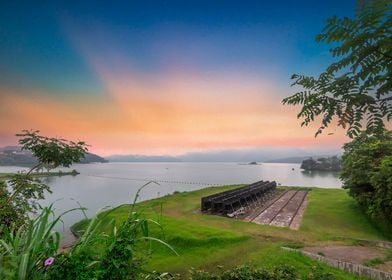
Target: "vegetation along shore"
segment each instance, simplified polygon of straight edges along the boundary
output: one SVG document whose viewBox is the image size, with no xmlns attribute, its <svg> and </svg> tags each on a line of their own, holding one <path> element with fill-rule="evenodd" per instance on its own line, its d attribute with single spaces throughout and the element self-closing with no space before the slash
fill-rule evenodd
<svg viewBox="0 0 392 280">
<path fill-rule="evenodd" d="M 76 170 L 75 169 L 71 171 L 60 171 L 62 170 L 57 171 L 39 172 L 34 172 L 30 174 L 34 177 L 41 177 L 64 176 L 70 176 L 68 175 L 75 176 L 79 174 L 81 174 Z M 14 173 L 0 173 L 0 179 L 6 179 L 11 177 Z"/>
<path fill-rule="evenodd" d="M 339 279 L 361 279 L 356 276 L 324 265 L 298 253 L 285 251 L 280 247 L 302 248 L 308 246 L 324 246 L 341 245 L 352 246 L 357 244 L 355 239 L 390 240 L 391 234 L 387 228 L 383 228 L 372 222 L 344 189 L 333 189 L 306 188 L 309 192 L 309 203 L 299 230 L 295 231 L 290 229 L 257 224 L 216 215 L 204 214 L 200 213 L 200 198 L 207 195 L 234 188 L 239 186 L 209 187 L 198 191 L 177 193 L 160 198 L 138 203 L 136 209 L 149 218 L 159 221 L 163 228 L 163 234 L 158 227 L 150 229 L 158 236 L 162 238 L 178 252 L 178 257 L 171 250 L 154 243 L 150 261 L 145 268 L 149 270 L 167 271 L 173 274 L 180 274 L 182 278 L 187 278 L 192 268 L 206 270 L 212 272 L 217 272 L 223 269 L 229 269 L 248 262 L 254 263 L 259 267 L 270 268 L 285 264 L 297 268 L 303 278 L 312 271 L 312 267 L 317 267 L 326 273 L 331 272 Z M 103 218 L 100 230 L 105 230 L 109 221 L 113 219 L 119 224 L 126 219 L 131 205 L 123 205 Z M 89 223 L 87 219 L 74 225 L 71 230 L 77 234 L 86 229 Z M 102 254 L 103 247 L 98 246 L 90 253 L 98 255 Z"/>
</svg>

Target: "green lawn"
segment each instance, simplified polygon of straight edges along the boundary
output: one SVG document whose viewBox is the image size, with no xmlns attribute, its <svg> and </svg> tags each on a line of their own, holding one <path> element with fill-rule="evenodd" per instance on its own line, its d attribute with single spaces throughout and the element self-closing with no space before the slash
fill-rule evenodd
<svg viewBox="0 0 392 280">
<path fill-rule="evenodd" d="M 145 215 L 159 221 L 164 229 L 166 242 L 173 246 L 180 256 L 176 256 L 166 248 L 155 245 L 151 260 L 148 265 L 149 269 L 179 273 L 186 275 L 190 268 L 199 268 L 211 271 L 216 271 L 219 265 L 227 268 L 248 262 L 252 262 L 263 267 L 271 267 L 281 264 L 294 265 L 303 274 L 310 271 L 311 267 L 318 263 L 298 253 L 284 251 L 280 247 L 289 244 L 300 244 L 313 245 L 318 244 L 347 243 L 352 242 L 344 238 L 379 239 L 388 239 L 373 226 L 356 205 L 355 201 L 347 195 L 346 191 L 338 189 L 326 189 L 312 188 L 309 194 L 309 203 L 300 230 L 296 231 L 288 229 L 256 224 L 234 219 L 206 214 L 201 214 L 199 210 L 201 197 L 237 186 L 220 187 L 208 188 L 197 191 L 180 193 L 144 202 L 138 204 L 138 210 L 143 211 Z M 107 216 L 106 219 L 114 218 L 119 222 L 127 217 L 129 206 L 125 205 Z M 319 264 L 323 268 L 336 274 L 339 279 L 359 279 L 354 276 L 338 270 Z M 86 222 L 80 222 L 75 228 L 82 228 Z"/>
</svg>

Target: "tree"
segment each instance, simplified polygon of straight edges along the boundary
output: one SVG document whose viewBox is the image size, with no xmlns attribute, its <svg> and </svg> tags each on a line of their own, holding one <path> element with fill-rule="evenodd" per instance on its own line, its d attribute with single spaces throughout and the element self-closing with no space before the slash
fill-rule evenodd
<svg viewBox="0 0 392 280">
<path fill-rule="evenodd" d="M 330 51 L 332 56 L 341 60 L 331 64 L 326 70 L 317 77 L 294 74 L 292 75 L 293 85 L 301 87 L 300 91 L 289 97 L 283 99 L 282 103 L 290 105 L 303 105 L 297 117 L 303 119 L 301 126 L 306 126 L 317 118 L 321 116 L 321 125 L 314 136 L 316 136 L 329 126 L 334 118 L 338 119 L 337 124 L 347 130 L 347 135 L 352 138 L 359 134 L 365 121 L 367 130 L 382 133 L 384 126 L 384 120 L 390 121 L 392 117 L 392 0 L 358 0 L 358 9 L 355 19 L 333 17 L 329 19 L 321 34 L 316 37 L 316 42 L 324 42 L 334 44 Z"/>
<path fill-rule="evenodd" d="M 51 138 L 39 135 L 39 131 L 35 131 L 23 130 L 22 133 L 15 135 L 22 138 L 18 141 L 22 146 L 22 150 L 30 150 L 35 157 L 38 159 L 38 164 L 29 170 L 28 174 L 37 169 L 44 167 L 48 169 L 52 169 L 61 166 L 68 167 L 72 164 L 81 160 L 88 151 L 86 143 L 82 141 L 75 142 L 64 140 L 66 139 Z"/>
<path fill-rule="evenodd" d="M 302 161 L 300 168 L 305 170 L 308 171 L 338 171 L 341 169 L 341 165 L 342 161 L 336 156 L 331 156 L 333 157 L 321 158 L 315 160 L 312 158 L 307 159 Z"/>
<path fill-rule="evenodd" d="M 51 138 L 39 135 L 39 131 L 31 131 L 25 130 L 20 134 L 16 134 L 20 138 L 19 142 L 22 146 L 22 150 L 30 150 L 37 159 L 39 163 L 34 166 L 26 173 L 17 173 L 12 175 L 7 178 L 7 183 L 0 180 L 0 224 L 9 227 L 12 225 L 19 226 L 25 223 L 28 219 L 28 214 L 33 211 L 37 210 L 39 207 L 37 200 L 44 198 L 45 191 L 50 192 L 50 188 L 36 177 L 32 176 L 32 172 L 39 170 L 43 167 L 55 168 L 59 166 L 69 167 L 72 164 L 80 161 L 84 156 L 87 151 L 86 143 L 80 141 L 76 142 L 68 141 L 63 139 Z"/>
<path fill-rule="evenodd" d="M 343 166 L 340 176 L 343 183 L 343 187 L 349 190 L 349 194 L 355 198 L 367 211 L 372 217 L 382 217 L 392 220 L 392 132 L 385 130 L 383 134 L 369 134 L 364 132 L 359 135 L 351 142 L 344 145 Z"/>
<path fill-rule="evenodd" d="M 372 217 L 381 216 L 390 220 L 392 216 L 392 133 L 385 129 L 385 123 L 392 119 L 392 0 L 358 0 L 357 14 L 354 19 L 331 17 L 328 21 L 321 34 L 316 37 L 317 42 L 324 42 L 334 44 L 330 51 L 332 56 L 340 59 L 330 65 L 317 77 L 294 74 L 292 78 L 294 86 L 300 86 L 302 90 L 284 99 L 281 103 L 291 105 L 303 105 L 297 117 L 303 119 L 302 126 L 307 125 L 321 117 L 321 125 L 315 135 L 316 137 L 336 119 L 337 125 L 346 129 L 348 136 L 355 140 L 344 145 L 343 163 L 340 175 L 343 185 L 349 192 L 367 211 Z M 334 158 L 333 163 L 336 167 L 338 162 Z"/>
</svg>

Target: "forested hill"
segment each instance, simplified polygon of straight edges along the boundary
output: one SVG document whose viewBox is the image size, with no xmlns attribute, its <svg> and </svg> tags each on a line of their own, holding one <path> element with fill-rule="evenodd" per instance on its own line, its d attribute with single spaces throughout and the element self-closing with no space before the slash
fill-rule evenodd
<svg viewBox="0 0 392 280">
<path fill-rule="evenodd" d="M 337 172 L 338 170 L 339 172 L 342 167 L 342 160 L 341 158 L 336 156 L 331 156 L 333 157 L 323 157 L 316 159 L 310 158 L 306 160 L 302 161 L 301 168 L 302 169 L 309 171 L 332 171 Z"/>
<path fill-rule="evenodd" d="M 17 146 L 7 146 L 9 147 L 0 148 L 0 166 L 31 166 L 36 164 L 37 162 L 36 158 L 32 155 L 30 151 L 23 151 Z M 97 155 L 91 153 L 87 153 L 84 159 L 82 159 L 80 163 L 107 162 L 107 160 Z"/>
</svg>

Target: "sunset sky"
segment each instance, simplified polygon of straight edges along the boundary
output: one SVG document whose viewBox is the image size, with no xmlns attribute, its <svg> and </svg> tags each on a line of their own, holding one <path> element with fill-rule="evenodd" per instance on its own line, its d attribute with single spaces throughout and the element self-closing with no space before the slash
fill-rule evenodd
<svg viewBox="0 0 392 280">
<path fill-rule="evenodd" d="M 328 52 L 328 46 L 316 43 L 314 39 L 331 16 L 353 16 L 356 0 L 310 1 L 258 1 L 107 1 L 76 4 L 72 1 L 56 2 L 32 1 L 29 5 L 7 0 L 0 10 L 0 146 L 15 145 L 17 141 L 14 135 L 24 129 L 38 129 L 45 135 L 85 141 L 91 146 L 90 150 L 101 155 L 122 154 L 175 155 L 188 152 L 232 149 L 277 148 L 305 148 L 338 147 L 347 141 L 342 130 L 334 127 L 315 139 L 314 134 L 318 124 L 303 129 L 296 118 L 299 108 L 282 106 L 281 99 L 296 92 L 290 85 L 290 76 L 294 73 L 316 75 L 332 61 Z"/>
</svg>

